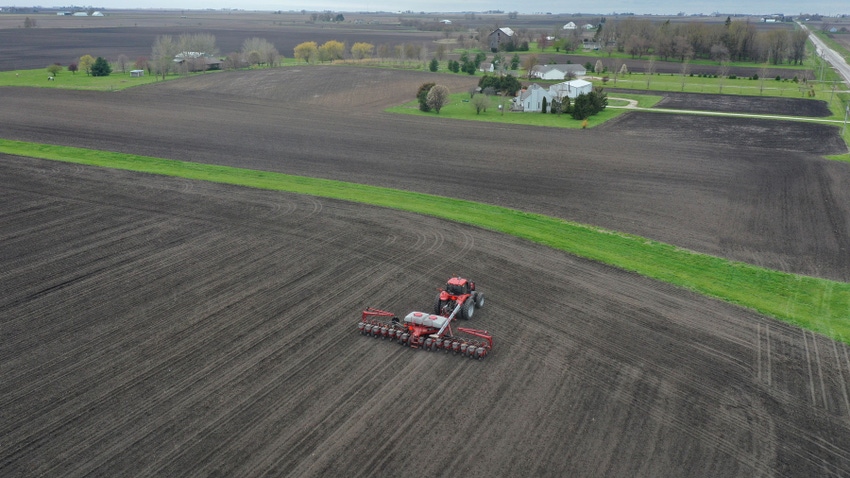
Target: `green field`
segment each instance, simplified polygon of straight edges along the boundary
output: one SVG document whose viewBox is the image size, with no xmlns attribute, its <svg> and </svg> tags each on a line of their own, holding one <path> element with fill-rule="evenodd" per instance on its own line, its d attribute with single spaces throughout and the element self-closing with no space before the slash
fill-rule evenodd
<svg viewBox="0 0 850 478">
<path fill-rule="evenodd" d="M 685 250 L 645 238 L 496 206 L 399 190 L 269 172 L 59 146 L 0 140 L 0 153 L 45 159 L 271 190 L 282 191 L 368 204 L 428 215 L 512 235 L 521 238 L 727 301 L 823 334 L 850 344 L 850 283 L 846 283 L 780 272 Z"/>
</svg>

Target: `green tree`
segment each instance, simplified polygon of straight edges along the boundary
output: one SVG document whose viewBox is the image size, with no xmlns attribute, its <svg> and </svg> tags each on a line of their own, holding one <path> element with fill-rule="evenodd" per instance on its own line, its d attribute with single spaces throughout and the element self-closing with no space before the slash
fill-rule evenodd
<svg viewBox="0 0 850 478">
<path fill-rule="evenodd" d="M 56 76 L 57 73 L 62 71 L 63 67 L 59 64 L 55 63 L 50 65 L 47 68 L 47 70 L 51 76 Z"/>
<path fill-rule="evenodd" d="M 319 57 L 320 61 L 332 61 L 343 58 L 345 48 L 343 43 L 335 40 L 329 40 L 319 47 Z"/>
<path fill-rule="evenodd" d="M 371 58 L 374 49 L 374 45 L 364 42 L 357 42 L 352 45 L 351 50 L 352 57 L 356 59 L 361 60 L 365 58 Z"/>
<path fill-rule="evenodd" d="M 426 101 L 429 107 L 434 110 L 438 115 L 443 106 L 445 106 L 449 101 L 450 92 L 447 87 L 443 85 L 435 85 L 427 92 Z"/>
<path fill-rule="evenodd" d="M 546 113 L 548 112 L 548 105 L 547 98 L 545 97 L 543 97 L 542 102 L 541 112 L 545 114 Z"/>
<path fill-rule="evenodd" d="M 112 69 L 108 61 L 101 57 L 97 57 L 97 58 L 91 68 L 91 76 L 97 77 L 104 76 L 109 76 L 112 71 Z"/>
<path fill-rule="evenodd" d="M 480 94 L 475 96 L 471 100 L 471 106 L 476 110 L 476 114 L 480 114 L 481 110 L 485 112 L 490 105 L 490 98 L 485 94 Z"/>
<path fill-rule="evenodd" d="M 80 57 L 78 65 L 81 70 L 85 71 L 87 75 L 91 74 L 91 69 L 95 61 L 95 59 L 90 55 L 84 55 Z"/>
<path fill-rule="evenodd" d="M 432 72 L 437 72 L 439 67 L 439 63 L 437 59 L 433 58 L 429 64 L 429 70 Z"/>
<path fill-rule="evenodd" d="M 419 109 L 424 112 L 429 112 L 431 109 L 427 102 L 427 95 L 431 88 L 435 86 L 435 83 L 423 83 L 419 88 L 417 94 L 417 99 L 419 103 Z"/>
<path fill-rule="evenodd" d="M 454 60 L 449 60 L 448 65 L 448 69 L 453 72 L 457 74 L 460 70 L 460 65 L 458 61 Z"/>
<path fill-rule="evenodd" d="M 297 59 L 303 59 L 305 62 L 310 63 L 316 61 L 318 57 L 318 47 L 316 42 L 311 41 L 309 42 L 304 42 L 297 45 L 294 49 L 294 57 Z"/>
<path fill-rule="evenodd" d="M 588 94 L 580 94 L 574 100 L 572 108 L 572 117 L 577 120 L 583 120 L 589 118 L 592 114 L 593 107 Z"/>
<path fill-rule="evenodd" d="M 510 63 L 510 69 L 513 70 L 517 70 L 520 64 L 520 58 L 519 56 L 516 52 L 512 57 Z"/>
</svg>

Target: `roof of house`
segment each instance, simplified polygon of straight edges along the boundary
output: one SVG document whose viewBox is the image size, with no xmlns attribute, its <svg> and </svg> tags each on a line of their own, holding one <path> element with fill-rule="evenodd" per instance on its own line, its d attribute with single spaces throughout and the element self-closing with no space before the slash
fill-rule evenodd
<svg viewBox="0 0 850 478">
<path fill-rule="evenodd" d="M 500 31 L 507 35 L 508 36 L 512 36 L 514 35 L 514 31 L 510 28 L 506 27 L 502 27 L 493 31 L 494 34 L 496 31 Z"/>
<path fill-rule="evenodd" d="M 576 24 L 573 22 L 567 22 L 563 27 L 563 29 L 574 29 L 576 28 Z"/>
<path fill-rule="evenodd" d="M 530 84 L 526 89 L 521 90 L 521 94 L 520 92 L 519 97 L 522 101 L 523 100 L 532 94 L 533 90 L 543 89 L 544 88 L 535 83 Z"/>
<path fill-rule="evenodd" d="M 577 64 L 555 64 L 553 65 L 537 65 L 532 68 L 532 72 L 543 74 L 547 73 L 551 71 L 558 71 L 563 73 L 572 72 L 582 72 L 586 71 L 585 67 L 581 65 Z"/>
</svg>

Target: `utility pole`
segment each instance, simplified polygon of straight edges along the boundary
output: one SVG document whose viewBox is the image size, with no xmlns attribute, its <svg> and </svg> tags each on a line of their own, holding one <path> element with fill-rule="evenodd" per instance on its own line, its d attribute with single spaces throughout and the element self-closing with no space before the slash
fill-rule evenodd
<svg viewBox="0 0 850 478">
<path fill-rule="evenodd" d="M 842 136 L 843 136 L 846 130 L 847 124 L 848 115 L 850 115 L 850 103 L 847 104 L 845 111 L 844 124 L 842 130 Z"/>
</svg>

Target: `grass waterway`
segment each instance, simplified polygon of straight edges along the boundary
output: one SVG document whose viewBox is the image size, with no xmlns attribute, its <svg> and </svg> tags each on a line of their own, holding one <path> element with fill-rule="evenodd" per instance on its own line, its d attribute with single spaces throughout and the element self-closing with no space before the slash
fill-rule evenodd
<svg viewBox="0 0 850 478">
<path fill-rule="evenodd" d="M 739 305 L 850 344 L 850 284 L 841 282 L 781 272 L 681 249 L 669 244 L 542 215 L 491 205 L 406 191 L 324 179 L 102 151 L 0 139 L 0 153 L 153 174 L 316 196 L 384 207 L 436 217 L 511 235 L 678 286 Z"/>
</svg>

